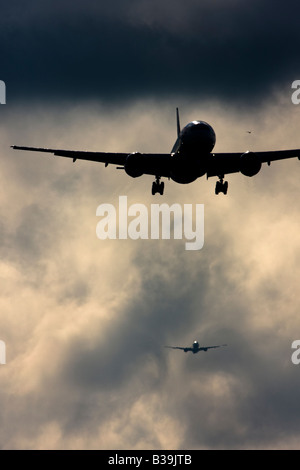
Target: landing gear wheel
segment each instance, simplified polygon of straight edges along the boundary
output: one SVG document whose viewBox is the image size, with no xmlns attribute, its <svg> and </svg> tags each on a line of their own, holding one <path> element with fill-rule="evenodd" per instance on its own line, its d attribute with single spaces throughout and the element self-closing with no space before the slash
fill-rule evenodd
<svg viewBox="0 0 300 470">
<path fill-rule="evenodd" d="M 217 195 L 221 192 L 225 195 L 227 194 L 228 188 L 228 183 L 227 181 L 223 182 L 223 178 L 221 178 L 219 179 L 221 180 L 216 182 L 215 190 L 215 194 Z"/>
<path fill-rule="evenodd" d="M 161 195 L 163 195 L 164 191 L 164 182 L 160 182 L 160 177 L 156 177 L 156 179 L 152 184 L 152 195 L 156 195 L 154 194 L 159 193 Z"/>
<path fill-rule="evenodd" d="M 228 183 L 226 180 L 223 184 L 223 191 L 224 195 L 226 195 L 228 190 Z"/>
<path fill-rule="evenodd" d="M 152 184 L 152 195 L 155 195 L 157 191 L 157 184 L 158 183 L 154 182 Z"/>
<path fill-rule="evenodd" d="M 159 185 L 159 191 L 160 195 L 163 195 L 164 191 L 164 182 L 161 182 Z"/>
</svg>

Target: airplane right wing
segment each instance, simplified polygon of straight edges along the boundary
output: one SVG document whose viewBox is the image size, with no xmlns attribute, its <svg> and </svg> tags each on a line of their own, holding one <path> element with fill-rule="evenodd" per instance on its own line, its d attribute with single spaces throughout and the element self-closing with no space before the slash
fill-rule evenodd
<svg viewBox="0 0 300 470">
<path fill-rule="evenodd" d="M 182 350 L 186 352 L 188 351 L 192 351 L 192 348 L 188 347 L 179 347 L 165 346 L 167 348 L 177 349 Z"/>
<path fill-rule="evenodd" d="M 81 151 L 33 147 L 29 147 L 13 145 L 12 148 L 18 150 L 32 151 L 37 152 L 50 153 L 56 156 L 71 158 L 75 162 L 78 160 L 84 160 L 105 163 L 105 167 L 111 164 L 120 166 L 118 167 L 124 169 L 132 177 L 139 176 L 139 170 L 144 174 L 166 177 L 170 177 L 170 170 L 171 154 L 161 154 L 135 153 L 119 153 L 103 152 Z"/>
</svg>

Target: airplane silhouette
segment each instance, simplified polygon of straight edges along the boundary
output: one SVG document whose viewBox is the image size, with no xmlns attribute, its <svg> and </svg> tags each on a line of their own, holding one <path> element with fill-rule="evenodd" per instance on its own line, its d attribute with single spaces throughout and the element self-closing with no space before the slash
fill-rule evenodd
<svg viewBox="0 0 300 470">
<path fill-rule="evenodd" d="M 152 195 L 158 193 L 162 195 L 164 191 L 164 182 L 160 181 L 163 176 L 181 184 L 187 184 L 206 174 L 207 179 L 215 176 L 220 179 L 216 182 L 215 194 L 227 194 L 228 182 L 223 180 L 226 174 L 240 172 L 245 176 L 252 177 L 259 172 L 263 163 L 270 165 L 271 161 L 297 157 L 300 161 L 300 149 L 256 152 L 212 153 L 216 140 L 215 132 L 209 124 L 203 121 L 192 121 L 181 130 L 178 107 L 176 111 L 177 119 L 177 139 L 170 153 L 163 153 L 157 154 L 136 152 L 130 153 L 114 153 L 85 151 L 63 150 L 46 148 L 28 147 L 13 145 L 12 149 L 51 153 L 57 156 L 72 158 L 74 163 L 78 159 L 105 163 L 105 168 L 110 164 L 117 165 L 117 169 L 122 169 L 133 178 L 139 177 L 145 174 L 156 176 L 152 186 Z"/>
<path fill-rule="evenodd" d="M 179 349 L 184 351 L 185 352 L 191 351 L 194 354 L 198 353 L 200 351 L 205 351 L 205 352 L 209 349 L 223 347 L 223 346 L 227 346 L 226 344 L 214 346 L 211 346 L 199 347 L 199 343 L 196 341 L 194 341 L 192 347 L 181 347 L 165 346 L 166 348 Z"/>
</svg>

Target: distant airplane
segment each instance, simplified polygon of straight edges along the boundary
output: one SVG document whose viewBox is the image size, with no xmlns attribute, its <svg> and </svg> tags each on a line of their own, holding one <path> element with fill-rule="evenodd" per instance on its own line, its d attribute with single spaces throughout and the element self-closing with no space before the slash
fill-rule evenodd
<svg viewBox="0 0 300 470">
<path fill-rule="evenodd" d="M 170 153 L 155 154 L 134 152 L 130 153 L 113 153 L 84 151 L 64 150 L 45 148 L 28 147 L 13 145 L 12 149 L 52 153 L 56 156 L 69 157 L 75 162 L 79 159 L 105 163 L 105 168 L 110 164 L 117 165 L 117 169 L 123 169 L 130 176 L 134 178 L 147 174 L 156 176 L 152 186 L 152 195 L 158 193 L 162 195 L 164 191 L 164 182 L 160 181 L 163 176 L 181 184 L 187 184 L 206 174 L 207 178 L 216 176 L 220 179 L 216 183 L 215 194 L 227 194 L 228 182 L 224 180 L 225 174 L 240 172 L 245 176 L 252 177 L 259 172 L 263 162 L 269 165 L 272 161 L 296 157 L 300 158 L 300 149 L 256 152 L 212 153 L 216 140 L 215 132 L 209 124 L 203 121 L 192 121 L 181 130 L 180 127 L 179 112 L 177 107 L 177 139 Z"/>
<path fill-rule="evenodd" d="M 198 353 L 200 351 L 205 351 L 205 352 L 209 349 L 223 347 L 223 346 L 227 346 L 226 344 L 220 345 L 215 346 L 199 347 L 199 343 L 196 341 L 194 341 L 192 347 L 181 347 L 165 346 L 166 348 L 179 349 L 184 351 L 185 352 L 191 351 L 194 354 Z"/>
</svg>

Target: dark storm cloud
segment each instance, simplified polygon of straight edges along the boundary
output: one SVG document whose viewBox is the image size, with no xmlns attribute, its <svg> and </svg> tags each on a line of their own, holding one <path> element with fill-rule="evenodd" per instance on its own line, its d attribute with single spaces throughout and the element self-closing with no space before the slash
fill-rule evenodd
<svg viewBox="0 0 300 470">
<path fill-rule="evenodd" d="M 101 100 L 123 100 L 144 96 L 157 96 L 174 94 L 231 99 L 247 103 L 250 98 L 262 99 L 272 93 L 274 87 L 290 87 L 292 81 L 300 77 L 298 17 L 299 5 L 294 1 L 285 2 L 255 1 L 250 3 L 243 1 L 219 2 L 143 1 L 83 2 L 71 2 L 66 0 L 59 3 L 30 1 L 24 5 L 19 2 L 7 3 L 1 22 L 1 45 L 2 77 L 7 83 L 9 100 L 49 98 L 79 100 L 89 98 L 97 98 Z"/>
</svg>

